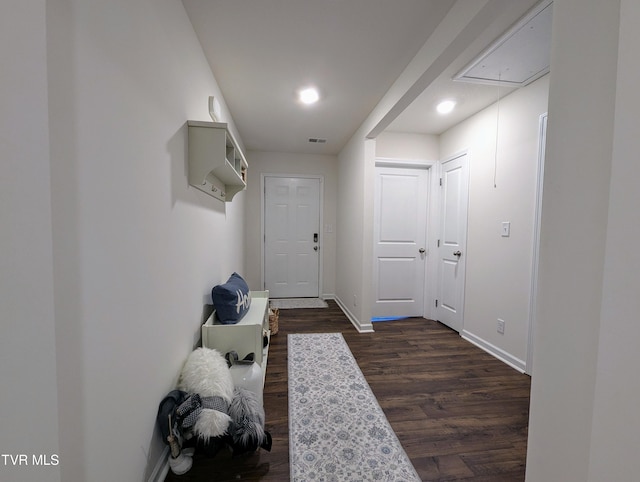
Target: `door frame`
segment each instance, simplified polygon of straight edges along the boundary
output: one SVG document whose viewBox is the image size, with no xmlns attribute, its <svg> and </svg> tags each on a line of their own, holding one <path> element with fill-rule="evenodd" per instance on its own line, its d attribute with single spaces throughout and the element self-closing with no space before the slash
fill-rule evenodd
<svg viewBox="0 0 640 482">
<path fill-rule="evenodd" d="M 266 205 L 265 201 L 266 191 L 265 183 L 267 178 L 284 178 L 307 179 L 317 179 L 319 183 L 319 240 L 318 293 L 319 298 L 324 298 L 323 274 L 324 256 L 324 225 L 323 221 L 324 199 L 324 175 L 287 174 L 285 173 L 261 173 L 260 178 L 260 187 L 261 191 L 260 202 L 261 206 L 260 217 L 260 224 L 261 248 L 260 258 L 261 262 L 260 271 L 260 281 L 263 291 L 266 285 L 265 276 L 265 244 L 266 240 L 265 227 L 265 213 Z"/>
<path fill-rule="evenodd" d="M 539 129 L 538 148 L 537 171 L 536 198 L 534 218 L 533 241 L 532 270 L 530 292 L 530 306 L 528 322 L 528 332 L 527 351 L 525 371 L 528 375 L 532 376 L 534 339 L 537 309 L 538 279 L 541 222 L 543 190 L 544 172 L 546 152 L 546 140 L 548 113 L 545 112 L 539 116 Z"/>
<path fill-rule="evenodd" d="M 436 248 L 436 238 L 435 234 L 438 228 L 438 212 L 439 200 L 437 194 L 437 189 L 440 173 L 438 160 L 429 160 L 419 159 L 411 160 L 399 158 L 389 158 L 377 157 L 375 160 L 375 168 L 382 167 L 386 167 L 412 169 L 425 169 L 429 171 L 429 191 L 427 201 L 427 219 L 425 240 L 427 249 L 425 261 L 424 280 L 424 294 L 423 301 L 422 316 L 429 319 L 433 319 L 433 311 L 435 296 L 434 290 L 435 286 L 434 282 L 438 278 L 433 275 L 434 268 L 433 255 Z M 374 281 L 372 278 L 372 293 L 374 288 Z M 372 239 L 372 246 L 373 248 L 374 239 Z M 371 262 L 376 262 L 373 258 Z M 371 252 L 375 252 L 374 248 Z"/>
</svg>

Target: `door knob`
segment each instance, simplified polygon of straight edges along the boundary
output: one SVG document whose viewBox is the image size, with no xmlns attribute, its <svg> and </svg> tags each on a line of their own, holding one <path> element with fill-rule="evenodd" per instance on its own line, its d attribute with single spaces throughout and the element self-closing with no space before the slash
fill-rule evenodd
<svg viewBox="0 0 640 482">
<path fill-rule="evenodd" d="M 463 254 L 462 253 L 459 249 L 458 251 L 453 252 L 453 255 L 459 257 Z"/>
<path fill-rule="evenodd" d="M 420 254 L 424 254 L 426 252 L 425 248 L 420 248 L 419 251 Z"/>
</svg>

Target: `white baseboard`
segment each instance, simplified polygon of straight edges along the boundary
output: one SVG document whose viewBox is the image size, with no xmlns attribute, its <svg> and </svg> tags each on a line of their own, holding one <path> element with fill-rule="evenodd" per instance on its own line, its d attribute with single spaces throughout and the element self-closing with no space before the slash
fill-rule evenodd
<svg viewBox="0 0 640 482">
<path fill-rule="evenodd" d="M 479 337 L 465 330 L 464 329 L 460 336 L 466 340 L 482 349 L 513 368 L 522 373 L 525 373 L 526 369 L 526 361 L 517 358 L 507 352 Z"/>
<path fill-rule="evenodd" d="M 169 462 L 170 449 L 167 445 L 163 451 L 156 464 L 152 473 L 149 478 L 147 482 L 163 482 L 165 479 L 170 469 Z"/>
<path fill-rule="evenodd" d="M 361 323 L 349 310 L 339 297 L 335 297 L 334 299 L 338 305 L 359 333 L 369 333 L 374 332 L 372 323 L 370 321 L 366 324 Z"/>
</svg>

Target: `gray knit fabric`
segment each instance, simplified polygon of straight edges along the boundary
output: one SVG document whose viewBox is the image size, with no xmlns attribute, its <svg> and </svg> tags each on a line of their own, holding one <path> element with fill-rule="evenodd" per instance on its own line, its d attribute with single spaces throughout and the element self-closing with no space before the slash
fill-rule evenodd
<svg viewBox="0 0 640 482">
<path fill-rule="evenodd" d="M 203 409 L 210 409 L 222 412 L 226 414 L 229 408 L 229 405 L 221 396 L 201 397 L 197 394 L 192 394 L 177 408 L 176 413 L 182 421 L 181 425 L 183 429 L 188 429 L 194 425 Z"/>
</svg>

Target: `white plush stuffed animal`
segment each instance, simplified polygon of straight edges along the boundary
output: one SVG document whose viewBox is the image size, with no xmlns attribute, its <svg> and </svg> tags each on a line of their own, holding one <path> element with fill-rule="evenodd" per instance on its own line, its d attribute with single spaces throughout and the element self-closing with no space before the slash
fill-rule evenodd
<svg viewBox="0 0 640 482">
<path fill-rule="evenodd" d="M 217 350 L 208 348 L 198 348 L 190 354 L 183 367 L 178 385 L 180 390 L 200 396 L 194 403 L 202 403 L 198 410 L 193 412 L 194 422 L 193 429 L 199 440 L 207 441 L 212 438 L 223 437 L 227 432 L 231 419 L 228 414 L 228 409 L 234 395 L 234 384 L 226 360 Z"/>
<path fill-rule="evenodd" d="M 262 404 L 255 393 L 242 387 L 236 386 L 234 393 L 234 398 L 229 408 L 229 415 L 231 416 L 232 422 L 230 429 L 231 442 L 230 442 L 234 455 L 238 455 L 250 452 L 254 452 L 260 448 L 270 451 L 272 444 L 272 437 L 270 433 L 265 430 L 265 413 Z"/>
</svg>

